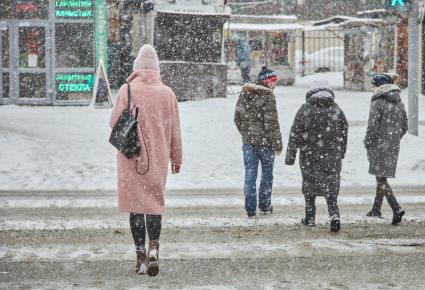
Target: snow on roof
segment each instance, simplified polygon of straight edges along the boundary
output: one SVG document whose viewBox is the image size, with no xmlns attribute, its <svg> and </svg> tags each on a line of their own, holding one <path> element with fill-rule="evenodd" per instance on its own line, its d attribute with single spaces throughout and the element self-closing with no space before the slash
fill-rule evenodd
<svg viewBox="0 0 425 290">
<path fill-rule="evenodd" d="M 172 14 L 189 15 L 193 15 L 212 16 L 225 16 L 230 17 L 230 14 L 226 13 L 210 13 L 206 12 L 190 11 L 175 11 L 161 10 L 157 10 L 157 13 L 165 13 Z"/>
<path fill-rule="evenodd" d="M 378 13 L 382 13 L 384 14 L 388 12 L 386 9 L 372 9 L 374 10 L 369 10 L 359 11 L 358 10 L 357 15 L 363 15 Z"/>
<path fill-rule="evenodd" d="M 247 15 L 233 14 L 232 17 L 241 18 L 250 18 L 254 19 L 258 18 L 267 19 L 274 19 L 293 20 L 297 20 L 298 18 L 294 15 Z"/>
<path fill-rule="evenodd" d="M 383 23 L 385 22 L 381 19 L 365 18 L 352 17 L 348 16 L 334 16 L 321 20 L 312 22 L 312 25 L 315 26 L 331 24 L 333 24 L 333 25 L 342 23 L 345 24 L 349 22 L 354 23 Z"/>
<path fill-rule="evenodd" d="M 376 26 L 387 22 L 382 19 L 366 18 L 362 18 L 346 16 L 332 16 L 334 17 L 327 18 L 319 21 L 315 21 L 308 25 L 304 26 L 304 31 L 319 30 L 325 30 L 345 28 L 349 27 L 353 27 L 361 25 L 367 25 Z"/>
<path fill-rule="evenodd" d="M 223 28 L 228 29 L 234 31 L 269 31 L 290 30 L 298 30 L 303 29 L 303 25 L 298 24 L 294 23 L 272 24 L 264 24 L 242 23 L 234 23 L 230 22 L 230 23 L 226 22 Z"/>
</svg>

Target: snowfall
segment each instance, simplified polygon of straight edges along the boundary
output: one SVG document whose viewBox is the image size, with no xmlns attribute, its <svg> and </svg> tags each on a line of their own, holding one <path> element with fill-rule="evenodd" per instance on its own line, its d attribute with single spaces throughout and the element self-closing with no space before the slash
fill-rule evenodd
<svg viewBox="0 0 425 290">
<path fill-rule="evenodd" d="M 108 142 L 110 131 L 108 124 L 111 110 L 88 107 L 37 107 L 8 105 L 0 107 L 0 190 L 102 190 L 113 191 L 116 187 L 116 151 Z M 168 189 L 201 189 L 218 188 L 239 189 L 243 187 L 244 172 L 241 139 L 233 122 L 234 110 L 241 86 L 228 86 L 227 97 L 179 103 L 181 122 L 184 158 L 180 175 L 169 175 L 167 183 Z M 295 86 L 289 87 L 278 87 L 275 91 L 280 124 L 283 137 L 283 144 L 287 144 L 289 131 L 296 112 L 305 99 L 305 95 L 313 79 L 326 78 L 335 89 L 336 101 L 345 113 L 350 125 L 347 151 L 342 168 L 342 187 L 373 186 L 375 181 L 368 173 L 368 163 L 363 143 L 368 117 L 371 92 L 358 92 L 343 90 L 341 73 L 323 73 L 323 74 L 297 78 Z M 397 185 L 425 186 L 425 96 L 420 95 L 419 100 L 419 137 L 408 134 L 402 139 L 396 178 L 390 184 Z M 278 188 L 289 187 L 300 187 L 301 179 L 298 163 L 293 166 L 285 166 L 284 153 L 275 160 L 274 186 Z M 403 90 L 402 98 L 407 110 L 407 90 Z"/>
</svg>

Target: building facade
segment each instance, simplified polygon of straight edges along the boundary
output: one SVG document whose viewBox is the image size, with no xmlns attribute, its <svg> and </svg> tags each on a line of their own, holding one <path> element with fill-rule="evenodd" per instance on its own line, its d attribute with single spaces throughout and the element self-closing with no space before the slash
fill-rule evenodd
<svg viewBox="0 0 425 290">
<path fill-rule="evenodd" d="M 69 104 L 78 105 L 88 104 L 92 96 L 96 66 L 100 57 L 106 61 L 107 49 L 106 4 L 104 0 L 3 0 L 0 5 L 0 104 L 61 105 Z"/>
</svg>

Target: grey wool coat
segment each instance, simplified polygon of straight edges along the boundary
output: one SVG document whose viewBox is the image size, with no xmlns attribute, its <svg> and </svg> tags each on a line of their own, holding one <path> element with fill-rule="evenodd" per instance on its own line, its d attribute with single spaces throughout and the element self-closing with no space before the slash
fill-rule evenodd
<svg viewBox="0 0 425 290">
<path fill-rule="evenodd" d="M 245 84 L 240 95 L 236 105 L 234 117 L 234 122 L 241 135 L 244 144 L 261 145 L 272 146 L 275 151 L 282 151 L 282 140 L 280 128 L 278 120 L 278 116 L 275 97 L 272 90 L 269 88 L 259 84 Z"/>
<path fill-rule="evenodd" d="M 368 160 L 370 164 L 369 169 L 370 174 L 380 177 L 395 178 L 398 157 L 400 148 L 400 140 L 405 134 L 408 128 L 408 122 L 405 108 L 400 98 L 400 89 L 397 85 L 391 84 L 386 84 L 377 88 L 372 98 L 371 103 L 368 124 L 364 144 L 367 151 Z"/>
<path fill-rule="evenodd" d="M 318 88 L 308 92 L 306 96 L 306 101 L 297 112 L 291 129 L 286 156 L 286 164 L 290 165 L 294 164 L 298 148 L 300 152 L 299 162 L 303 179 L 302 190 L 305 195 L 338 195 L 340 186 L 340 175 L 342 160 L 345 156 L 347 143 L 348 125 L 346 118 L 343 112 L 334 101 L 334 94 L 332 90 L 328 88 Z"/>
</svg>

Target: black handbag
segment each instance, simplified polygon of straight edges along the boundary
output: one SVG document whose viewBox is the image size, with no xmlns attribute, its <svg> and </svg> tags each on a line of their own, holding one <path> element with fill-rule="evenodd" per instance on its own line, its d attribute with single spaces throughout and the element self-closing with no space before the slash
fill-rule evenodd
<svg viewBox="0 0 425 290">
<path fill-rule="evenodd" d="M 137 119 L 138 111 L 137 107 L 135 116 L 131 113 L 130 104 L 131 100 L 130 89 L 130 84 L 128 84 L 128 104 L 127 108 L 123 111 L 113 128 L 109 140 L 110 143 L 129 159 L 134 156 L 139 156 L 141 148 L 138 135 L 138 123 Z"/>
</svg>

